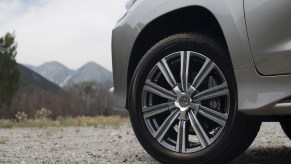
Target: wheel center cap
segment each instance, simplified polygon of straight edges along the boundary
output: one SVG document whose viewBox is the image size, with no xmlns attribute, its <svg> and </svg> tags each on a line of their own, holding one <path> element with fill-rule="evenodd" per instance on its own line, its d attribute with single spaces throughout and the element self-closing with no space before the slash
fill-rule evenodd
<svg viewBox="0 0 291 164">
<path fill-rule="evenodd" d="M 181 107 L 185 107 L 189 106 L 190 102 L 190 100 L 186 97 L 182 97 L 179 101 L 179 103 Z"/>
</svg>

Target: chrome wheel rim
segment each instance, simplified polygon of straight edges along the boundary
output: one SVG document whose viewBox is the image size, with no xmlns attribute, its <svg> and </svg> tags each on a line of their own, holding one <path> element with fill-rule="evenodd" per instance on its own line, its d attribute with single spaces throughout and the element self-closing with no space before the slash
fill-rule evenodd
<svg viewBox="0 0 291 164">
<path fill-rule="evenodd" d="M 229 115 L 230 101 L 228 84 L 224 75 L 217 65 L 207 57 L 199 53 L 191 51 L 180 51 L 168 55 L 160 60 L 150 71 L 147 76 L 142 92 L 142 112 L 145 123 L 149 131 L 159 144 L 168 149 L 180 153 L 190 153 L 202 150 L 210 146 L 214 141 L 218 139 L 226 125 Z"/>
</svg>

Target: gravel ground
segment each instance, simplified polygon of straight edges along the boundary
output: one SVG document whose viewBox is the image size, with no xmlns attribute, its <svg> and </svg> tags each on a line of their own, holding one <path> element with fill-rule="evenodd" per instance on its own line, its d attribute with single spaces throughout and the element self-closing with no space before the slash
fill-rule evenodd
<svg viewBox="0 0 291 164">
<path fill-rule="evenodd" d="M 144 163 L 157 163 L 154 159 L 149 156 L 141 147 L 137 141 L 129 125 L 124 125 L 118 128 L 110 127 L 76 127 L 44 128 L 26 128 L 0 129 L 0 163 L 85 163 L 135 163 L 139 164 Z M 285 136 L 278 123 L 264 123 L 258 136 L 250 148 L 242 155 L 239 158 L 232 162 L 233 164 L 240 163 L 291 163 L 291 141 Z"/>
</svg>

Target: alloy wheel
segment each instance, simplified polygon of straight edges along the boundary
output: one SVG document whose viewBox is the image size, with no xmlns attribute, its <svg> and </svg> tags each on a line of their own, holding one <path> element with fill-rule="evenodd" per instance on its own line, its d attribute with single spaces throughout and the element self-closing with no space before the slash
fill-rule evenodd
<svg viewBox="0 0 291 164">
<path fill-rule="evenodd" d="M 223 73 L 213 61 L 204 55 L 193 51 L 180 51 L 168 55 L 160 60 L 150 71 L 147 76 L 142 93 L 142 111 L 144 120 L 149 131 L 159 144 L 168 149 L 180 153 L 190 153 L 199 151 L 209 146 L 218 139 L 227 123 L 229 114 L 230 102 L 229 91 L 227 82 Z"/>
</svg>

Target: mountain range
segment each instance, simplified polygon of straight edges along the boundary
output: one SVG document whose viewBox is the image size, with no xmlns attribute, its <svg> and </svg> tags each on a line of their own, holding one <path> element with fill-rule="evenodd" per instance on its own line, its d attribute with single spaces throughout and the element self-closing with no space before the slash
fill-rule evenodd
<svg viewBox="0 0 291 164">
<path fill-rule="evenodd" d="M 73 70 L 58 62 L 54 61 L 50 62 L 47 62 L 39 66 L 25 65 L 26 67 L 39 74 L 45 78 L 61 87 L 64 87 L 83 82 L 92 82 L 90 81 L 99 82 L 112 82 L 112 73 L 103 67 L 94 62 L 89 62 L 78 69 L 77 70 Z"/>
</svg>

